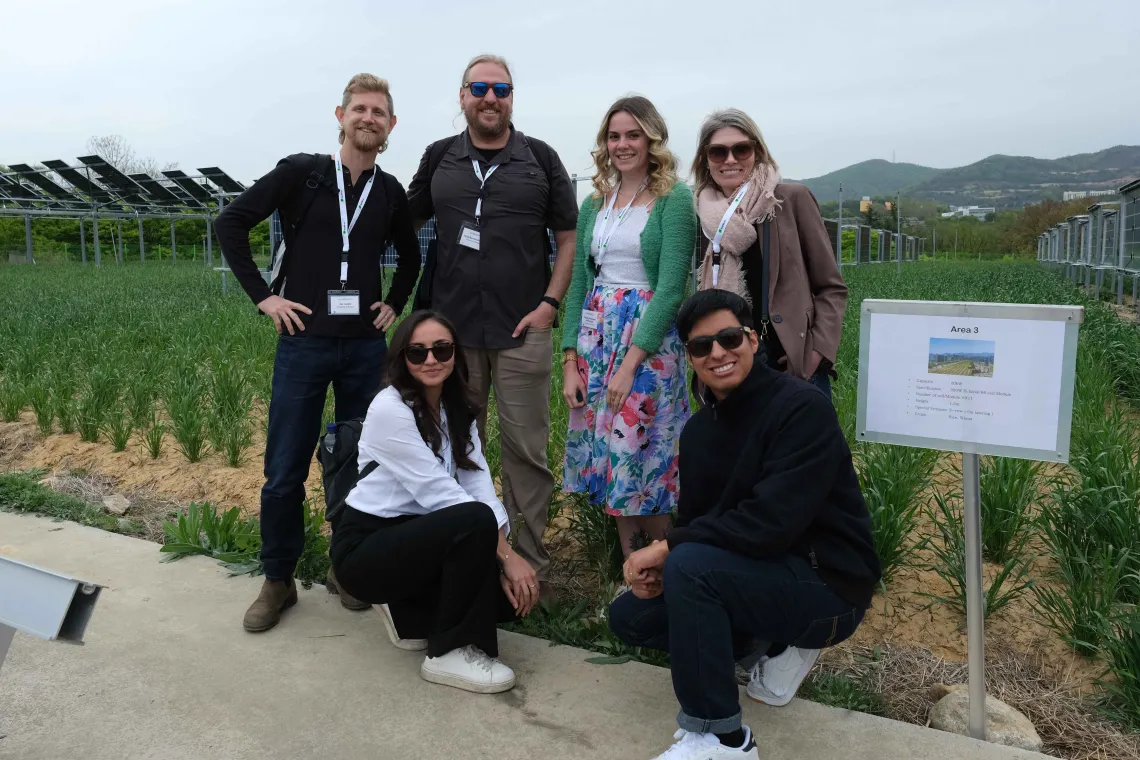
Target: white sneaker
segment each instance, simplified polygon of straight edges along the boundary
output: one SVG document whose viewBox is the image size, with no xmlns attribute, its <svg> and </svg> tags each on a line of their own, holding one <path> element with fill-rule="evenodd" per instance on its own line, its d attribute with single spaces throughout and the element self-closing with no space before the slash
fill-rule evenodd
<svg viewBox="0 0 1140 760">
<path fill-rule="evenodd" d="M 655 760 L 758 760 L 758 752 L 751 730 L 745 725 L 745 741 L 741 748 L 733 748 L 722 745 L 715 734 L 690 732 L 683 729 L 678 730 L 673 737 L 677 742 L 664 753 L 658 756 Z"/>
<path fill-rule="evenodd" d="M 428 643 L 426 639 L 405 639 L 400 637 L 397 630 L 389 608 L 387 604 L 377 605 L 388 636 L 392 644 L 399 649 L 410 651 L 421 651 L 427 649 Z"/>
<path fill-rule="evenodd" d="M 789 646 L 784 652 L 777 656 L 766 659 L 753 668 L 747 689 L 747 693 L 750 698 L 772 706 L 783 706 L 788 704 L 794 697 L 799 687 L 818 659 L 821 649 L 805 649 Z"/>
<path fill-rule="evenodd" d="M 426 657 L 421 667 L 421 676 L 429 682 L 446 685 L 476 693 L 488 694 L 509 691 L 515 684 L 515 675 L 513 670 L 498 660 L 491 657 L 475 646 L 467 646 L 453 650 L 437 658 Z"/>
</svg>

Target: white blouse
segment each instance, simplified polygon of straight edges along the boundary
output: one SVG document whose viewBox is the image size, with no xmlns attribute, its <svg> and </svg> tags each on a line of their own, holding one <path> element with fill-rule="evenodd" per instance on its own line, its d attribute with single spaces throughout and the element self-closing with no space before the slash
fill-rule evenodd
<svg viewBox="0 0 1140 760">
<path fill-rule="evenodd" d="M 381 517 L 393 517 L 403 515 L 421 515 L 466 502 L 485 503 L 495 514 L 499 527 L 509 527 L 506 511 L 496 493 L 474 421 L 471 426 L 471 441 L 474 449 L 469 458 L 481 469 L 474 471 L 456 468 L 452 454 L 452 445 L 445 414 L 442 420 L 442 444 L 439 458 L 434 454 L 419 432 L 412 411 L 394 387 L 387 387 L 378 393 L 371 403 L 364 421 L 358 448 L 358 466 L 361 470 L 369 462 L 377 462 L 378 466 L 358 482 L 346 498 L 346 503 L 354 509 Z"/>
</svg>

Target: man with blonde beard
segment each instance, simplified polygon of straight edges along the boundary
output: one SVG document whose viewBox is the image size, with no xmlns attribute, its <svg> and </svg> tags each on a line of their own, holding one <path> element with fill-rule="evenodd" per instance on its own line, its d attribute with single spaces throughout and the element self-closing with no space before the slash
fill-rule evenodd
<svg viewBox="0 0 1140 760">
<path fill-rule="evenodd" d="M 389 135 L 397 122 L 387 80 L 360 73 L 349 81 L 336 112 L 342 146 L 336 154 L 295 154 L 285 158 L 223 210 L 216 222 L 217 235 L 229 266 L 257 308 L 271 318 L 280 336 L 275 356 L 265 456 L 260 522 L 265 583 L 242 623 L 248 632 L 264 631 L 278 624 L 282 611 L 298 601 L 293 573 L 304 548 L 304 486 L 319 435 L 326 392 L 333 385 L 336 420 L 362 418 L 379 387 L 386 356 L 385 334 L 403 308 L 418 278 L 420 255 L 403 186 L 376 165 L 377 156 L 387 148 Z M 251 255 L 249 231 L 279 210 L 286 244 L 278 275 L 267 285 Z M 389 293 L 383 293 L 382 257 L 390 241 L 395 245 L 399 260 Z M 368 608 L 342 592 L 341 603 L 352 610 Z"/>
<path fill-rule="evenodd" d="M 468 126 L 464 132 L 429 145 L 408 191 L 411 213 L 418 222 L 436 216 L 437 255 L 434 272 L 428 282 L 431 307 L 445 314 L 456 326 L 469 368 L 471 403 L 483 411 L 479 419 L 480 436 L 484 440 L 487 402 L 492 385 L 495 391 L 501 447 L 503 501 L 513 525 L 520 519 L 516 551 L 534 567 L 541 586 L 534 591 L 548 601 L 552 594 L 546 582 L 551 558 L 542 544 L 554 483 L 545 452 L 549 437 L 549 389 L 552 365 L 552 327 L 570 282 L 576 236 L 577 204 L 570 178 L 556 153 L 545 143 L 516 130 L 511 122 L 515 87 L 506 61 L 495 55 L 479 55 L 468 64 L 461 81 L 460 101 Z M 548 229 L 554 232 L 558 255 L 550 273 Z"/>
</svg>

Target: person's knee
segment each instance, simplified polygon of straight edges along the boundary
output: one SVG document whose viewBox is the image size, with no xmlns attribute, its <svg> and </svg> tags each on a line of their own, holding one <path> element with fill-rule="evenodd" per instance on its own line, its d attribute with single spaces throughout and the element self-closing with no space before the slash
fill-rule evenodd
<svg viewBox="0 0 1140 760">
<path fill-rule="evenodd" d="M 625 643 L 634 646 L 641 646 L 652 637 L 653 631 L 648 630 L 645 624 L 649 618 L 645 615 L 644 603 L 631 593 L 624 593 L 615 598 L 609 607 L 608 621 L 611 632 Z"/>
<path fill-rule="evenodd" d="M 697 543 L 687 542 L 679 545 L 672 549 L 666 559 L 663 571 L 664 588 L 681 584 L 690 584 L 709 568 L 706 547 Z"/>
<path fill-rule="evenodd" d="M 479 540 L 497 543 L 499 534 L 499 527 L 494 511 L 486 504 L 479 502 L 470 502 L 450 507 L 451 515 L 454 520 L 463 527 L 464 531 Z"/>
</svg>

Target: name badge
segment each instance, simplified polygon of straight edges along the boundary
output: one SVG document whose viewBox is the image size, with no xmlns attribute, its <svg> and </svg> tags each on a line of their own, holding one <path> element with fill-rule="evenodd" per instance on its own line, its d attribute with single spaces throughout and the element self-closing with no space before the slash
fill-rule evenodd
<svg viewBox="0 0 1140 760">
<path fill-rule="evenodd" d="M 328 314 L 332 316 L 356 316 L 360 314 L 360 296 L 358 290 L 330 290 L 328 293 Z"/>
<path fill-rule="evenodd" d="M 598 312 L 589 310 L 583 310 L 581 318 L 581 324 L 583 329 L 595 331 L 597 330 L 599 325 L 601 316 Z"/>
<path fill-rule="evenodd" d="M 458 240 L 459 245 L 469 248 L 476 251 L 480 249 L 480 230 L 466 222 L 462 224 Z"/>
</svg>

